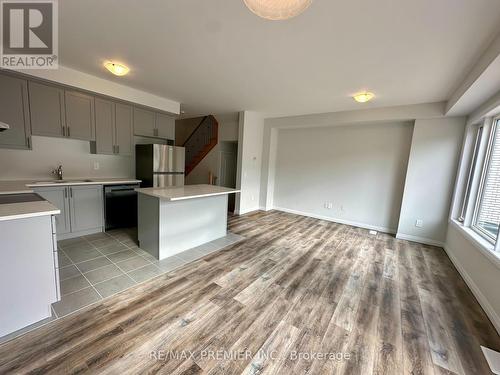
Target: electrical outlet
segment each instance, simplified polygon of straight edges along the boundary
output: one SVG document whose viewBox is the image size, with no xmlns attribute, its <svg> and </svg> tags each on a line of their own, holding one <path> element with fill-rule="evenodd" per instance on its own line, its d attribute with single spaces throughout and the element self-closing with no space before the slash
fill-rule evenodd
<svg viewBox="0 0 500 375">
<path fill-rule="evenodd" d="M 330 202 L 328 204 L 328 209 L 332 209 L 333 208 L 333 204 L 334 203 Z"/>
<path fill-rule="evenodd" d="M 100 167 L 99 162 L 95 161 L 93 164 L 94 171 L 95 170 L 99 170 Z"/>
<path fill-rule="evenodd" d="M 371 235 L 377 235 L 378 232 L 374 230 L 370 230 L 369 233 Z"/>
<path fill-rule="evenodd" d="M 420 228 L 422 228 L 424 224 L 422 219 L 417 219 L 415 223 L 415 227 Z"/>
</svg>

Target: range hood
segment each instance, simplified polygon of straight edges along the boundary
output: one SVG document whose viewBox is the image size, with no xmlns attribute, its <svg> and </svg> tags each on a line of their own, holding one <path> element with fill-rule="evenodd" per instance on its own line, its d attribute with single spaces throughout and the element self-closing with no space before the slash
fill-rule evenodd
<svg viewBox="0 0 500 375">
<path fill-rule="evenodd" d="M 0 132 L 7 130 L 10 128 L 9 125 L 6 124 L 2 122 L 0 122 Z"/>
</svg>

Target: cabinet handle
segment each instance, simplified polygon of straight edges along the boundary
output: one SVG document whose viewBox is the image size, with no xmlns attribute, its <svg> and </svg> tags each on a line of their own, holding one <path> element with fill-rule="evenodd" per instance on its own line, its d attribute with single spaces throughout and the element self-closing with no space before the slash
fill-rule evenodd
<svg viewBox="0 0 500 375">
<path fill-rule="evenodd" d="M 117 149 L 116 153 L 119 154 L 119 145 L 117 145 L 116 148 Z"/>
<path fill-rule="evenodd" d="M 67 136 L 70 137 L 70 126 L 67 126 Z"/>
<path fill-rule="evenodd" d="M 65 187 L 64 190 L 64 197 L 66 200 L 67 196 L 67 189 L 69 189 Z M 57 220 L 57 217 L 56 218 Z"/>
<path fill-rule="evenodd" d="M 62 126 L 62 135 L 65 136 L 66 136 L 66 129 L 65 131 L 66 127 L 64 126 Z"/>
<path fill-rule="evenodd" d="M 72 187 L 69 188 L 70 192 L 70 198 L 73 198 L 73 194 Z"/>
<path fill-rule="evenodd" d="M 26 139 L 27 145 L 28 148 L 31 149 L 31 137 L 28 136 Z"/>
</svg>

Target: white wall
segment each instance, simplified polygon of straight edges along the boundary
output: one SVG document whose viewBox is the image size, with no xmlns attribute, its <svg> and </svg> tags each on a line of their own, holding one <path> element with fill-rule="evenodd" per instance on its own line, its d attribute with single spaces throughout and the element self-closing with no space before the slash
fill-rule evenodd
<svg viewBox="0 0 500 375">
<path fill-rule="evenodd" d="M 391 232 L 395 232 L 397 228 L 413 126 L 412 122 L 373 123 L 302 129 L 279 129 L 275 181 L 274 204 L 276 208 L 370 228 Z M 333 202 L 333 209 L 328 209 L 324 207 L 325 202 Z"/>
<path fill-rule="evenodd" d="M 71 139 L 33 136 L 32 141 L 33 150 L 22 150 L 0 149 L 0 180 L 14 180 L 18 179 L 41 180 L 55 178 L 49 172 L 60 164 L 63 165 L 64 177 L 69 179 L 74 178 L 95 178 L 99 177 L 114 178 L 135 178 L 135 156 L 98 155 L 90 153 L 90 142 Z M 166 143 L 165 140 L 142 137 L 134 137 L 134 144 L 155 143 Z M 99 170 L 94 170 L 94 162 L 99 162 Z"/>
<path fill-rule="evenodd" d="M 446 238 L 451 201 L 465 125 L 465 118 L 448 118 L 423 120 L 417 119 L 415 122 L 411 149 L 398 230 L 398 238 L 402 238 L 430 244 L 442 246 Z M 417 219 L 423 220 L 423 227 L 415 227 Z"/>
<path fill-rule="evenodd" d="M 240 112 L 239 121 L 238 155 L 237 188 L 241 189 L 241 193 L 237 194 L 235 209 L 236 213 L 242 214 L 259 209 L 262 161 L 264 126 L 264 119 L 262 114 L 249 111 Z"/>
<path fill-rule="evenodd" d="M 0 180 L 29 179 L 52 179 L 50 171 L 62 163 L 65 178 L 100 177 L 123 177 L 127 178 L 135 176 L 133 157 L 98 155 L 90 154 L 90 145 L 88 141 L 32 136 L 32 142 L 33 150 L 20 150 L 0 149 Z M 94 170 L 94 162 L 99 162 L 99 170 Z"/>
<path fill-rule="evenodd" d="M 500 259 L 486 248 L 485 244 L 471 238 L 470 232 L 450 220 L 448 226 L 445 248 L 448 255 L 485 311 L 499 333 L 500 333 L 500 294 L 498 290 L 498 280 L 500 280 Z M 451 218 L 456 219 L 459 215 L 464 189 L 468 175 L 469 162 L 474 143 L 474 133 L 469 125 L 464 131 L 465 135 L 455 188 L 453 207 L 451 211 Z M 480 122 L 491 123 L 491 118 L 486 117 L 500 114 L 500 93 L 481 105 L 468 116 L 467 123 L 471 125 Z M 476 174 L 480 173 L 479 169 Z"/>
<path fill-rule="evenodd" d="M 447 234 L 445 248 L 450 258 L 478 300 L 499 333 L 500 333 L 500 295 L 498 288 L 500 277 L 500 261 L 496 264 L 482 253 L 473 242 L 466 237 L 461 229 L 450 223 Z"/>
</svg>

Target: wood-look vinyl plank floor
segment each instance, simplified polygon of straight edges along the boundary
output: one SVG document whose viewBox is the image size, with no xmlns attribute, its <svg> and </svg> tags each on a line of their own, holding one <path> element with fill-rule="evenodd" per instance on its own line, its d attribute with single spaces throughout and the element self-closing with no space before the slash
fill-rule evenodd
<svg viewBox="0 0 500 375">
<path fill-rule="evenodd" d="M 251 374 L 491 374 L 480 349 L 481 344 L 500 351 L 500 337 L 442 249 L 396 239 L 386 234 L 370 235 L 367 230 L 276 211 L 229 217 L 229 227 L 232 232 L 245 236 L 245 240 L 99 302 L 75 313 L 0 345 L 0 373 L 43 373 L 68 374 L 72 373 Z"/>
</svg>

